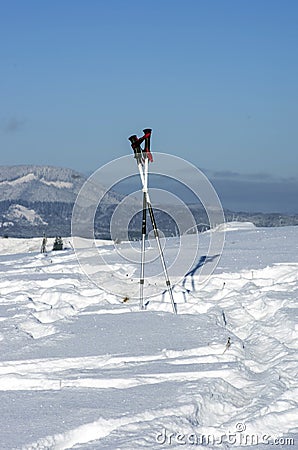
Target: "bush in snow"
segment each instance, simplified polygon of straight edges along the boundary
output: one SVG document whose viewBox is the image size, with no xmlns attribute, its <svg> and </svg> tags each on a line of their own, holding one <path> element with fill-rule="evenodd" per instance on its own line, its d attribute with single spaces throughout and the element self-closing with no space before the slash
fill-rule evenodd
<svg viewBox="0 0 298 450">
<path fill-rule="evenodd" d="M 56 236 L 53 246 L 53 249 L 54 251 L 59 250 L 63 250 L 63 241 L 61 237 L 60 236 Z"/>
</svg>

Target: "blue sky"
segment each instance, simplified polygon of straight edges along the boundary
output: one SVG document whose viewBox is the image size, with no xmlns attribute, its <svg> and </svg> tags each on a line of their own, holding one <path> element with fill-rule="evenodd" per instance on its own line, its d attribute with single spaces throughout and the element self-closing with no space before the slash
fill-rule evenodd
<svg viewBox="0 0 298 450">
<path fill-rule="evenodd" d="M 199 167 L 226 177 L 241 174 L 261 178 L 268 177 L 297 179 L 298 156 L 297 145 L 298 90 L 298 2 L 294 0 L 159 0 L 58 0 L 45 1 L 35 0 L 0 0 L 0 122 L 1 164 L 45 164 L 63 166 L 86 172 L 95 170 L 104 163 L 131 152 L 127 136 L 148 127 L 153 128 L 153 150 L 181 156 Z"/>
</svg>

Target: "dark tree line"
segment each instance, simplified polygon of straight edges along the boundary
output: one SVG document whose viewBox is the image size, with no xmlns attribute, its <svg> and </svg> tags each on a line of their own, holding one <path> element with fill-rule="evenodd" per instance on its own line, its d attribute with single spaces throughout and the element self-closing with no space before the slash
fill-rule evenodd
<svg viewBox="0 0 298 450">
<path fill-rule="evenodd" d="M 70 236 L 71 232 L 71 220 L 73 207 L 74 203 L 60 202 L 34 202 L 5 200 L 0 202 L 0 236 L 23 237 L 39 237 L 45 234 L 49 237 L 62 236 Z M 258 227 L 272 227 L 292 225 L 298 225 L 298 215 L 287 215 L 263 213 L 233 212 L 226 210 L 225 215 L 226 221 L 248 221 L 253 223 Z M 117 205 L 116 203 L 100 204 L 96 211 L 94 224 L 95 228 L 95 238 L 110 239 L 110 226 L 111 218 Z M 165 236 L 176 236 L 179 227 L 175 222 L 165 211 L 157 208 L 155 211 L 156 220 L 159 228 Z M 35 212 L 45 223 L 39 222 L 31 223 L 24 218 L 7 216 L 9 208 L 14 205 L 21 205 Z M 204 209 L 197 205 L 190 205 L 189 208 L 194 218 L 198 231 L 205 231 L 208 227 L 208 218 Z M 132 217 L 129 224 L 128 235 L 130 239 L 140 239 L 141 217 L 141 213 L 137 213 L 134 217 Z M 123 240 L 127 235 L 127 230 L 121 230 L 121 224 L 119 224 L 119 236 L 116 237 Z M 183 219 L 184 210 L 177 207 L 175 214 L 176 218 L 181 217 L 181 224 Z M 150 230 L 150 220 L 148 220 L 148 233 Z"/>
</svg>

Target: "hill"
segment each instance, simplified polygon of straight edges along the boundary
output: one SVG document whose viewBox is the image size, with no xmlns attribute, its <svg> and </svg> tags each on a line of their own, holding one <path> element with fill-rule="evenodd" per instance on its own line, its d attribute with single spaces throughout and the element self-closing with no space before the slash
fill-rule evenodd
<svg viewBox="0 0 298 450">
<path fill-rule="evenodd" d="M 63 235 L 69 235 L 72 211 L 77 195 L 87 178 L 71 169 L 47 166 L 21 165 L 23 166 L 0 166 L 0 232 L 2 236 L 27 237 L 42 236 L 45 232 L 48 236 Z M 102 204 L 97 213 L 97 220 L 102 223 L 102 238 L 107 231 L 106 218 L 107 211 L 112 211 L 122 197 L 118 193 L 109 192 L 104 195 Z M 94 197 L 94 201 L 106 191 L 103 185 L 95 184 L 91 193 Z"/>
<path fill-rule="evenodd" d="M 52 202 L 73 203 L 78 192 L 85 180 L 84 176 L 70 169 L 47 166 L 39 166 L 22 165 L 18 166 L 0 166 L 0 186 L 1 200 L 13 201 L 39 202 Z"/>
</svg>

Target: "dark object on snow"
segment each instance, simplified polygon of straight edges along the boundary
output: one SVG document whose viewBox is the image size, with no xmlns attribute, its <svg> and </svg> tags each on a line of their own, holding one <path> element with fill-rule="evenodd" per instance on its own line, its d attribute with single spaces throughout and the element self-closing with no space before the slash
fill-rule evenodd
<svg viewBox="0 0 298 450">
<path fill-rule="evenodd" d="M 223 353 L 223 354 L 230 348 L 231 344 L 231 339 L 229 336 L 228 338 L 225 349 Z"/>
<path fill-rule="evenodd" d="M 53 251 L 59 250 L 63 250 L 63 241 L 61 237 L 60 236 L 56 236 L 53 246 Z"/>
<path fill-rule="evenodd" d="M 222 311 L 222 315 L 225 327 L 227 324 L 227 322 L 226 317 L 224 311 Z"/>
<path fill-rule="evenodd" d="M 46 238 L 45 233 L 42 240 L 41 251 L 41 253 L 46 253 L 46 249 L 47 237 Z"/>
</svg>

